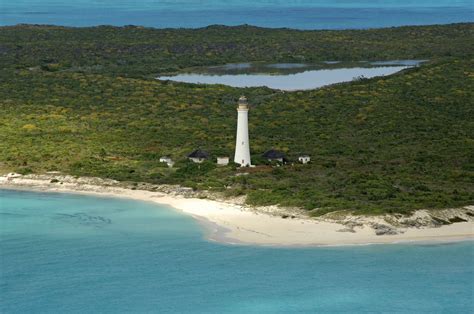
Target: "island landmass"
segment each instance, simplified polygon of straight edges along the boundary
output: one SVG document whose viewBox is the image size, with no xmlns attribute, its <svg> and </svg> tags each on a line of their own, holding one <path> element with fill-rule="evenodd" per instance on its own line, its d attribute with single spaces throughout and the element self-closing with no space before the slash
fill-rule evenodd
<svg viewBox="0 0 474 314">
<path fill-rule="evenodd" d="M 300 31 L 288 29 L 267 29 L 249 26 L 230 27 L 212 26 L 201 29 L 155 29 L 132 26 L 77 28 L 36 25 L 0 26 L 0 173 L 18 173 L 22 177 L 10 178 L 4 176 L 2 186 L 26 187 L 35 179 L 43 189 L 83 191 L 74 180 L 91 177 L 114 180 L 113 189 L 127 188 L 128 193 L 158 193 L 159 187 L 175 186 L 194 197 L 236 204 L 243 215 L 259 216 L 261 228 L 237 224 L 231 227 L 230 213 L 220 227 L 227 225 L 233 234 L 250 230 L 240 238 L 242 242 L 293 244 L 350 244 L 432 238 L 447 230 L 462 228 L 446 237 L 471 237 L 474 196 L 474 87 L 474 23 L 361 30 L 322 31 Z M 423 64 L 390 76 L 356 80 L 313 90 L 286 92 L 264 88 L 234 88 L 222 85 L 199 85 L 155 80 L 158 75 L 180 72 L 190 68 L 240 62 L 285 62 L 292 63 L 385 61 L 402 60 L 426 60 Z M 252 160 L 257 167 L 218 166 L 214 159 L 220 156 L 231 156 L 235 145 L 235 104 L 244 93 L 252 106 L 249 116 Z M 264 242 L 266 226 L 278 226 L 281 231 L 288 226 L 305 225 L 302 230 L 315 223 L 319 240 L 304 231 L 301 238 L 281 232 Z M 284 164 L 269 161 L 261 155 L 272 147 L 284 152 L 289 160 Z M 209 152 L 210 159 L 196 165 L 185 156 L 200 147 Z M 332 230 L 338 236 L 353 241 L 325 239 L 323 230 Z M 312 157 L 309 164 L 298 163 L 298 156 L 304 153 Z M 176 161 L 172 168 L 159 160 L 166 155 Z M 51 177 L 51 172 L 60 172 L 59 178 Z M 326 223 L 335 225 L 324 229 Z"/>
</svg>

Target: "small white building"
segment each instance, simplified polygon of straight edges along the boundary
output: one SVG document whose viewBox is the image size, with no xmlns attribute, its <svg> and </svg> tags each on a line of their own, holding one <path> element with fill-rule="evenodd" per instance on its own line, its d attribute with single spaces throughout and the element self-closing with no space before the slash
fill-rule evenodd
<svg viewBox="0 0 474 314">
<path fill-rule="evenodd" d="M 170 157 L 162 156 L 164 157 L 161 157 L 159 161 L 163 163 L 168 163 L 172 161 Z"/>
<path fill-rule="evenodd" d="M 161 157 L 159 161 L 161 162 L 159 163 L 166 163 L 170 168 L 173 167 L 174 163 L 170 157 L 164 156 L 162 157 Z"/>
<path fill-rule="evenodd" d="M 229 163 L 229 157 L 217 157 L 217 165 L 222 166 L 227 166 Z"/>
<path fill-rule="evenodd" d="M 308 155 L 302 155 L 298 157 L 299 162 L 303 163 L 301 164 L 306 164 L 310 162 L 311 160 L 310 156 Z"/>
</svg>

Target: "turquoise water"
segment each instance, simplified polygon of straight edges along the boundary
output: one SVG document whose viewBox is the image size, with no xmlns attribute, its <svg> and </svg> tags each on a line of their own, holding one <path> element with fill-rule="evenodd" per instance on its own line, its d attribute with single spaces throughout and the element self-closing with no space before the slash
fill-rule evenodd
<svg viewBox="0 0 474 314">
<path fill-rule="evenodd" d="M 330 312 L 467 313 L 474 312 L 473 294 L 474 290 L 474 242 L 425 245 L 385 245 L 353 247 L 289 249 L 223 245 L 204 241 L 202 228 L 192 219 L 170 209 L 149 203 L 119 199 L 0 190 L 0 313 L 187 313 L 299 313 Z"/>
<path fill-rule="evenodd" d="M 168 1 L 146 0 L 3 0 L 0 3 L 0 25 L 11 25 L 21 23 L 54 24 L 58 25 L 79 26 L 101 25 L 105 24 L 118 25 L 130 24 L 157 27 L 202 27 L 212 24 L 221 24 L 230 25 L 249 24 L 268 27 L 287 27 L 303 29 L 330 29 L 383 27 L 407 25 L 439 24 L 474 21 L 474 6 L 471 0 L 301 0 L 178 0 Z"/>
</svg>

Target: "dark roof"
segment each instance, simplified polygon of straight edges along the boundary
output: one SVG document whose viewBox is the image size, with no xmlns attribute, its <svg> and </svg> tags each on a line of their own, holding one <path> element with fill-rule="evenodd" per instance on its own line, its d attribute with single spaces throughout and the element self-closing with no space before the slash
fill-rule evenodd
<svg viewBox="0 0 474 314">
<path fill-rule="evenodd" d="M 262 155 L 264 158 L 271 159 L 286 159 L 286 155 L 283 153 L 279 151 L 272 149 L 266 152 Z"/>
<path fill-rule="evenodd" d="M 206 152 L 200 149 L 197 149 L 188 155 L 188 158 L 205 158 L 205 159 L 209 158 L 209 154 Z"/>
</svg>

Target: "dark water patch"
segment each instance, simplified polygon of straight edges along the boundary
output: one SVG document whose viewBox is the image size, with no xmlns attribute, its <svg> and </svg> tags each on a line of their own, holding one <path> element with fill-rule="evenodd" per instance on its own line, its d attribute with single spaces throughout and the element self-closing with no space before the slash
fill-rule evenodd
<svg viewBox="0 0 474 314">
<path fill-rule="evenodd" d="M 29 215 L 19 213 L 7 212 L 0 212 L 1 217 L 2 216 L 15 217 L 25 217 Z"/>
<path fill-rule="evenodd" d="M 310 66 L 308 64 L 298 63 L 278 63 L 274 64 L 271 64 L 265 65 L 270 68 L 281 69 L 293 69 L 306 68 Z"/>
<path fill-rule="evenodd" d="M 418 66 L 428 61 L 429 60 L 392 60 L 388 61 L 382 61 L 370 62 L 371 65 L 376 66 Z"/>
<path fill-rule="evenodd" d="M 28 11 L 26 12 L 22 12 L 22 14 L 29 15 L 52 15 L 57 13 L 54 12 L 50 12 L 52 11 L 47 12 L 31 11 L 33 12 Z"/>
<path fill-rule="evenodd" d="M 66 214 L 56 213 L 56 218 L 64 222 L 71 223 L 69 224 L 77 225 L 93 227 L 101 228 L 112 223 L 111 219 L 101 216 L 94 216 L 84 213 Z"/>
<path fill-rule="evenodd" d="M 227 64 L 219 66 L 214 66 L 208 67 L 208 69 L 212 69 L 218 71 L 225 71 L 236 70 L 249 69 L 252 67 L 252 63 L 230 63 L 228 64 Z"/>
</svg>

